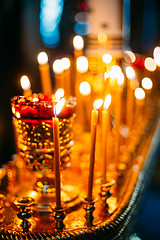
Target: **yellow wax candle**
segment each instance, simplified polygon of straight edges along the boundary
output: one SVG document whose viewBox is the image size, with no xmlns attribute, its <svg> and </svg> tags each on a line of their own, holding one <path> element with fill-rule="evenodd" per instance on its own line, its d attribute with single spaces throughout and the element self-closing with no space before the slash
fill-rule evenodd
<svg viewBox="0 0 160 240">
<path fill-rule="evenodd" d="M 74 37 L 73 40 L 74 52 L 74 56 L 75 62 L 77 59 L 77 58 L 83 55 L 83 51 L 84 43 L 83 38 L 80 36 L 78 35 Z"/>
<path fill-rule="evenodd" d="M 76 111 L 77 115 L 77 120 L 79 123 L 83 123 L 85 121 L 83 121 L 84 119 L 83 112 L 82 95 L 80 93 L 80 85 L 83 80 L 84 75 L 85 73 L 88 69 L 88 61 L 86 57 L 82 56 L 77 59 L 76 65 L 77 67 L 76 66 L 77 72 L 75 82 L 75 95 L 77 99 L 77 107 Z"/>
<path fill-rule="evenodd" d="M 83 127 L 84 127 L 86 131 L 90 128 L 91 114 L 92 107 L 91 92 L 91 87 L 89 83 L 85 81 L 81 82 L 81 83 L 79 87 L 79 91 L 81 95 L 81 98 L 79 102 L 80 107 L 82 108 L 80 112 L 81 112 L 81 118 L 80 118 L 82 121 Z"/>
<path fill-rule="evenodd" d="M 134 108 L 133 110 L 134 102 L 134 88 L 133 83 L 135 80 L 135 73 L 134 69 L 130 66 L 127 66 L 126 69 L 126 74 L 128 79 L 127 84 L 127 97 L 126 114 L 126 122 L 128 127 L 131 128 L 131 127 L 133 123 L 133 116 Z"/>
<path fill-rule="evenodd" d="M 54 117 L 53 120 L 53 130 L 54 146 L 54 164 L 55 178 L 55 182 L 56 198 L 56 205 L 57 209 L 61 208 L 61 188 L 60 171 L 60 154 L 59 137 L 59 121 L 57 117 Z"/>
<path fill-rule="evenodd" d="M 122 72 L 117 79 L 116 97 L 115 106 L 115 118 L 116 122 L 115 129 L 115 162 L 117 168 L 118 165 L 119 157 L 119 153 L 120 137 L 120 131 L 121 119 L 121 115 L 122 99 L 123 86 L 124 80 L 124 76 Z"/>
<path fill-rule="evenodd" d="M 63 72 L 64 74 L 64 69 L 62 63 L 63 62 L 59 59 L 58 59 L 54 61 L 53 66 L 54 75 L 55 83 L 55 90 L 59 89 L 60 88 L 64 88 L 64 76 Z"/>
<path fill-rule="evenodd" d="M 64 71 L 64 85 L 65 95 L 68 96 L 66 97 L 71 96 L 71 74 L 70 69 L 71 63 L 69 58 L 64 57 L 64 58 L 61 59 Z"/>
<path fill-rule="evenodd" d="M 48 94 L 51 95 L 52 93 L 52 86 L 51 82 L 50 71 L 48 61 L 48 57 L 46 53 L 44 52 L 42 52 L 38 54 L 38 59 L 40 75 L 41 79 L 42 91 L 44 94 Z"/>
<path fill-rule="evenodd" d="M 135 95 L 136 100 L 136 104 L 135 119 L 135 123 L 139 117 L 143 114 L 144 110 L 145 97 L 145 93 L 143 89 L 141 88 L 136 88 L 134 93 Z"/>
<path fill-rule="evenodd" d="M 32 92 L 30 82 L 27 76 L 25 75 L 23 75 L 20 80 L 21 86 L 24 91 L 23 92 L 23 96 L 27 97 L 32 95 Z"/>
<path fill-rule="evenodd" d="M 110 122 L 110 120 L 108 108 L 109 108 L 111 101 L 111 96 L 112 95 L 108 94 L 105 99 L 103 108 L 105 109 L 102 112 L 102 151 L 103 163 L 102 172 L 103 170 L 102 177 L 103 183 L 107 182 L 106 181 L 106 177 L 107 163 L 107 156 L 108 158 L 107 149 L 107 140 L 110 127 L 109 128 Z"/>
<path fill-rule="evenodd" d="M 89 174 L 88 188 L 88 192 L 87 199 L 88 201 L 92 201 L 92 194 L 93 186 L 94 170 L 95 154 L 96 137 L 96 132 L 98 117 L 98 112 L 95 108 L 93 111 L 92 109 L 91 124 L 91 140 L 90 157 Z"/>
</svg>

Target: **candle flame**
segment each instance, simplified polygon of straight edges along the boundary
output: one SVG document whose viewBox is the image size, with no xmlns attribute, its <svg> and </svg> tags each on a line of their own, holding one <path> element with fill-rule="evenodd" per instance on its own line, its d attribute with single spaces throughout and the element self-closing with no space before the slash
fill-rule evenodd
<svg viewBox="0 0 160 240">
<path fill-rule="evenodd" d="M 102 105 L 103 104 L 103 100 L 102 99 L 98 99 L 94 101 L 93 106 L 95 108 L 98 110 Z"/>
<path fill-rule="evenodd" d="M 64 89 L 62 88 L 60 88 L 56 91 L 55 96 L 55 97 L 57 101 L 64 97 Z"/>
<path fill-rule="evenodd" d="M 38 55 L 37 59 L 39 64 L 43 64 L 42 65 L 47 63 L 48 61 L 48 57 L 46 53 L 44 52 L 40 52 Z"/>
<path fill-rule="evenodd" d="M 29 78 L 25 75 L 23 75 L 20 80 L 21 86 L 23 90 L 29 90 L 31 86 L 30 83 Z"/>
<path fill-rule="evenodd" d="M 136 59 L 135 54 L 131 51 L 127 51 L 129 50 L 125 51 L 124 52 L 125 56 L 124 57 L 127 62 L 129 62 L 133 63 Z"/>
<path fill-rule="evenodd" d="M 159 68 L 160 66 L 160 54 L 155 54 L 154 59 L 154 60 Z"/>
<path fill-rule="evenodd" d="M 149 57 L 148 56 L 145 60 L 144 64 L 146 69 L 147 69 L 147 70 L 152 72 L 156 70 L 156 64 L 153 58 Z"/>
<path fill-rule="evenodd" d="M 91 93 L 91 87 L 89 83 L 85 81 L 83 83 L 82 81 L 79 87 L 79 90 L 82 95 L 87 96 Z"/>
<path fill-rule="evenodd" d="M 64 69 L 62 63 L 63 62 L 59 59 L 58 59 L 54 61 L 53 66 L 53 71 L 57 74 L 61 74 L 62 73 Z"/>
<path fill-rule="evenodd" d="M 54 109 L 54 113 L 57 117 L 58 116 L 62 109 L 65 103 L 65 98 L 62 98 L 62 100 L 61 98 L 55 106 Z"/>
<path fill-rule="evenodd" d="M 135 78 L 135 73 L 134 69 L 130 66 L 127 66 L 126 68 L 126 72 L 127 78 L 131 80 Z"/>
<path fill-rule="evenodd" d="M 110 76 L 109 72 L 105 72 L 104 75 L 104 79 L 106 82 L 106 79 L 110 77 Z"/>
<path fill-rule="evenodd" d="M 65 57 L 61 59 L 62 65 L 63 65 L 63 69 L 66 70 L 70 68 L 71 64 L 69 58 Z"/>
<path fill-rule="evenodd" d="M 19 112 L 15 112 L 17 113 L 15 114 L 17 118 L 20 118 L 21 116 Z"/>
<path fill-rule="evenodd" d="M 121 74 L 122 73 L 121 68 L 117 65 L 115 65 L 111 67 L 110 76 L 112 79 L 117 78 L 118 78 L 119 74 Z"/>
<path fill-rule="evenodd" d="M 136 88 L 135 91 L 135 98 L 138 100 L 143 100 L 145 97 L 145 93 L 143 89 L 141 88 Z"/>
<path fill-rule="evenodd" d="M 32 101 L 34 102 L 38 102 L 39 100 L 39 98 L 35 97 L 35 99 L 34 97 Z"/>
<path fill-rule="evenodd" d="M 154 55 L 154 60 L 159 68 L 160 66 L 160 47 L 156 47 L 158 48 L 155 48 L 153 55 Z"/>
<path fill-rule="evenodd" d="M 15 107 L 12 107 L 12 113 L 15 114 Z"/>
<path fill-rule="evenodd" d="M 83 56 L 79 57 L 77 59 L 76 66 L 77 64 L 77 69 L 80 73 L 84 73 L 87 72 L 88 68 L 88 61 L 87 57 Z"/>
<path fill-rule="evenodd" d="M 82 37 L 78 35 L 74 37 L 73 40 L 73 45 L 75 50 L 82 50 L 84 46 L 84 42 Z"/>
<path fill-rule="evenodd" d="M 159 46 L 155 47 L 155 48 L 153 52 L 153 56 L 158 55 L 156 54 L 160 54 L 160 47 Z"/>
<path fill-rule="evenodd" d="M 120 87 L 122 87 L 124 83 L 124 74 L 122 72 L 118 75 L 117 80 L 117 85 Z"/>
<path fill-rule="evenodd" d="M 103 62 L 107 64 L 109 64 L 112 60 L 112 55 L 110 54 L 104 54 L 102 57 Z"/>
<path fill-rule="evenodd" d="M 146 77 L 142 79 L 142 87 L 147 90 L 148 90 L 152 89 L 153 85 L 152 80 L 150 78 Z"/>
<path fill-rule="evenodd" d="M 111 103 L 111 94 L 108 94 L 105 99 L 103 107 L 103 109 L 106 109 L 106 111 L 109 107 Z"/>
</svg>

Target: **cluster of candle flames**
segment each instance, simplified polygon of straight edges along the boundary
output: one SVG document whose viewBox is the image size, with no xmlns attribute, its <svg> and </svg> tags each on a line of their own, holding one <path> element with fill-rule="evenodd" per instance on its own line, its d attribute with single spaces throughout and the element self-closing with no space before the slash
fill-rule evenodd
<svg viewBox="0 0 160 240">
<path fill-rule="evenodd" d="M 57 90 L 54 96 L 58 102 L 55 108 L 56 116 L 57 116 L 63 107 L 65 100 L 64 95 L 68 96 L 74 93 L 79 102 L 82 96 L 88 97 L 91 93 L 92 87 L 88 81 L 82 81 L 84 75 L 88 70 L 89 65 L 87 57 L 83 56 L 83 51 L 84 43 L 82 37 L 76 36 L 73 41 L 74 48 L 75 68 L 75 89 L 72 93 L 71 74 L 71 62 L 69 58 L 56 59 L 53 64 L 53 68 L 55 79 L 55 89 Z M 141 88 L 139 85 L 134 69 L 131 65 L 136 61 L 136 57 L 134 53 L 130 51 L 125 51 L 124 54 L 129 60 L 129 64 L 125 68 L 125 77 L 120 66 L 114 64 L 115 60 L 111 53 L 103 54 L 102 61 L 105 66 L 104 79 L 105 83 L 111 87 L 116 85 L 117 97 L 117 110 L 115 114 L 116 124 L 116 129 L 119 129 L 120 125 L 120 114 L 122 93 L 126 76 L 128 80 L 127 93 L 128 95 L 131 90 L 135 97 L 137 105 L 144 105 L 145 95 L 147 93 L 152 89 L 153 83 L 151 79 L 147 77 L 143 78 L 141 82 Z M 103 128 L 102 144 L 106 147 L 106 139 L 108 119 L 108 111 L 112 101 L 112 95 L 109 88 L 107 88 L 106 93 L 105 100 L 101 99 L 96 99 L 93 103 L 93 108 L 91 116 L 91 139 L 90 162 L 88 192 L 87 200 L 92 201 L 92 195 L 94 162 L 96 135 L 96 129 L 98 118 L 98 110 L 103 104 L 102 119 L 102 130 Z M 38 60 L 41 79 L 42 91 L 45 94 L 52 94 L 52 89 L 50 73 L 47 54 L 44 51 L 38 54 Z M 58 192 L 56 193 L 57 197 L 56 203 L 58 208 L 61 208 L 60 191 L 59 157 L 58 134 L 58 118 L 54 117 L 53 121 L 54 125 L 53 129 L 55 138 L 54 140 L 55 146 L 55 164 L 58 163 L 55 167 L 55 172 Z M 153 54 L 154 58 L 149 57 L 145 58 L 144 65 L 145 69 L 150 72 L 154 72 L 159 65 L 160 67 L 160 47 L 156 47 Z M 27 76 L 22 76 L 21 81 L 21 85 L 24 91 L 23 95 L 28 96 L 32 95 L 30 82 Z M 131 115 L 131 107 L 133 99 L 130 94 L 126 104 L 128 109 L 126 118 L 128 126 L 130 127 L 132 123 Z M 103 172 L 103 182 L 106 182 L 106 160 L 104 156 Z M 118 142 L 118 135 L 116 140 Z M 32 100 L 36 102 L 36 99 Z M 106 154 L 104 149 L 104 155 Z"/>
</svg>

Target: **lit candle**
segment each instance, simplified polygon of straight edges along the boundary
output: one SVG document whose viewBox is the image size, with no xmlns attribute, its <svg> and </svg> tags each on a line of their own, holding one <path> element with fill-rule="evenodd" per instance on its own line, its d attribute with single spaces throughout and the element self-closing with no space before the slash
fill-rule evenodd
<svg viewBox="0 0 160 240">
<path fill-rule="evenodd" d="M 57 117 L 55 116 L 53 119 L 53 128 L 54 144 L 54 164 L 55 178 L 55 182 L 56 198 L 56 206 L 58 209 L 61 208 L 61 188 L 60 190 L 61 186 L 60 173 L 60 154 L 59 137 L 59 121 Z"/>
<path fill-rule="evenodd" d="M 95 154 L 96 137 L 96 132 L 98 117 L 98 112 L 95 108 L 93 111 L 92 109 L 91 124 L 91 140 L 90 157 L 89 173 L 88 190 L 88 194 L 87 199 L 88 201 L 92 201 L 92 194 L 93 186 L 94 170 Z"/>
<path fill-rule="evenodd" d="M 76 62 L 77 58 L 83 55 L 84 42 L 82 37 L 78 35 L 74 37 L 73 40 L 74 52 L 74 56 Z"/>
<path fill-rule="evenodd" d="M 105 54 L 102 56 L 102 60 L 106 65 L 106 72 L 108 69 L 108 64 L 111 63 L 112 59 L 112 55 L 110 54 Z"/>
<path fill-rule="evenodd" d="M 60 168 L 60 153 L 59 136 L 59 119 L 56 117 L 59 113 L 63 107 L 65 102 L 65 99 L 63 98 L 56 104 L 55 108 L 55 117 L 51 118 L 53 119 L 53 131 L 54 149 L 54 164 L 55 178 L 55 182 L 56 200 L 56 205 L 57 209 L 60 209 L 61 207 L 61 185 Z"/>
<path fill-rule="evenodd" d="M 115 160 L 116 166 L 118 165 L 119 157 L 119 153 L 120 137 L 120 132 L 121 118 L 121 114 L 122 100 L 122 96 L 124 80 L 124 74 L 121 72 L 118 77 L 117 80 L 116 96 L 115 109 L 115 118 L 116 122 L 115 127 Z"/>
<path fill-rule="evenodd" d="M 48 57 L 46 53 L 44 52 L 42 52 L 38 54 L 38 58 L 36 59 L 38 59 L 39 67 L 40 74 L 42 87 L 42 91 L 44 94 L 48 94 L 51 95 L 52 93 L 52 87 L 51 82 L 50 71 L 48 61 Z"/>
<path fill-rule="evenodd" d="M 85 81 L 81 82 L 79 87 L 79 91 L 81 95 L 81 98 L 79 100 L 79 107 L 83 109 L 78 112 L 81 112 L 80 117 L 84 118 L 82 120 L 82 125 L 84 122 L 84 128 L 85 126 L 86 130 L 88 130 L 90 122 L 91 114 L 92 105 L 91 96 L 91 87 L 89 83 Z M 82 113 L 83 111 L 83 115 Z"/>
<path fill-rule="evenodd" d="M 63 86 L 65 90 L 65 94 L 66 96 L 70 96 L 71 94 L 71 74 L 70 69 L 71 63 L 69 58 L 64 57 L 64 58 L 61 59 L 62 65 L 63 65 L 64 73 L 64 86 Z"/>
<path fill-rule="evenodd" d="M 146 77 L 142 79 L 142 87 L 147 91 L 145 92 L 149 93 L 153 86 L 152 80 L 150 78 Z"/>
<path fill-rule="evenodd" d="M 83 56 L 79 57 L 78 56 L 76 63 L 76 68 L 77 70 L 75 82 L 75 92 L 78 99 L 79 95 L 78 97 L 79 90 L 79 86 L 80 84 L 83 80 L 84 72 L 85 74 L 88 70 L 88 61 L 87 57 Z"/>
<path fill-rule="evenodd" d="M 110 74 L 107 72 L 104 73 L 105 87 L 104 94 L 107 95 L 110 91 Z"/>
<path fill-rule="evenodd" d="M 62 98 L 64 97 L 64 89 L 62 88 L 60 88 L 56 91 L 55 96 L 56 100 L 58 101 Z"/>
<path fill-rule="evenodd" d="M 155 61 L 157 66 L 160 67 L 160 47 L 157 46 L 157 48 L 156 46 L 153 52 L 154 60 Z"/>
<path fill-rule="evenodd" d="M 143 89 L 141 88 L 136 88 L 134 94 L 135 94 L 136 102 L 136 108 L 135 115 L 136 123 L 138 119 L 143 113 L 144 109 L 145 93 Z"/>
<path fill-rule="evenodd" d="M 134 89 L 133 89 L 131 84 L 135 79 L 135 73 L 134 69 L 130 66 L 127 66 L 126 71 L 126 75 L 128 79 L 127 84 L 127 98 L 126 115 L 126 122 L 128 127 L 131 128 L 131 127 L 133 123 L 133 118 L 134 108 L 133 110 L 134 104 Z"/>
<path fill-rule="evenodd" d="M 110 118 L 108 109 L 110 105 L 111 101 L 111 96 L 112 95 L 108 94 L 105 99 L 103 107 L 104 110 L 102 112 L 102 147 L 103 167 L 102 166 L 103 173 L 102 175 L 103 179 L 103 183 L 107 182 L 106 181 L 106 177 L 107 163 L 107 161 L 106 163 L 108 155 L 107 152 L 107 139 L 110 127 L 109 128 L 110 122 Z"/>
<path fill-rule="evenodd" d="M 147 57 L 144 62 L 144 65 L 147 70 L 151 72 L 154 72 L 156 69 L 156 63 L 153 58 L 149 57 Z"/>
<path fill-rule="evenodd" d="M 21 86 L 24 91 L 23 90 L 23 94 L 26 98 L 27 97 L 32 95 L 31 85 L 30 84 L 29 78 L 25 75 L 23 75 L 20 80 Z"/>
<path fill-rule="evenodd" d="M 63 73 L 64 69 L 62 63 L 63 62 L 59 59 L 58 59 L 54 61 L 53 65 L 53 69 L 55 76 L 54 74 L 55 82 L 55 89 L 57 90 L 59 88 L 64 88 L 64 78 Z"/>
</svg>

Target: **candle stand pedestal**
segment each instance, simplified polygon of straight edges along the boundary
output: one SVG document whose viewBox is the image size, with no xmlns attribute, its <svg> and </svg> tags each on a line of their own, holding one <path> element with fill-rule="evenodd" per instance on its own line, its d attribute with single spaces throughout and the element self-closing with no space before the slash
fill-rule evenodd
<svg viewBox="0 0 160 240">
<path fill-rule="evenodd" d="M 34 199 L 27 197 L 19 197 L 21 198 L 17 198 L 14 202 L 14 205 L 19 209 L 19 213 L 17 214 L 18 218 L 22 220 L 22 222 L 21 226 L 23 230 L 23 232 L 28 232 L 31 224 L 30 223 L 27 219 L 29 219 L 31 216 L 31 205 L 32 207 L 35 201 L 34 200 Z"/>
</svg>

